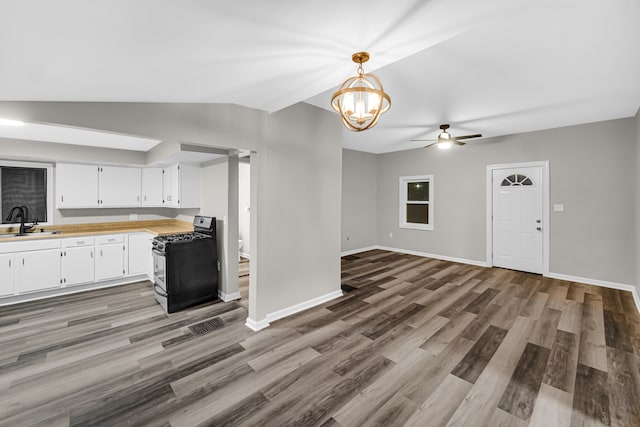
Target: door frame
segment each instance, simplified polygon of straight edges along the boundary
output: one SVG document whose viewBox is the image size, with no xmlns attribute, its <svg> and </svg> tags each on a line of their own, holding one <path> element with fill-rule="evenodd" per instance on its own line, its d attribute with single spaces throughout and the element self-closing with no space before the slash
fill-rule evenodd
<svg viewBox="0 0 640 427">
<path fill-rule="evenodd" d="M 543 181 L 542 185 L 543 235 L 543 245 L 542 263 L 543 261 L 542 276 L 549 276 L 549 205 L 550 192 L 549 189 L 549 160 L 541 161 L 515 163 L 497 164 L 487 165 L 486 170 L 486 228 L 487 232 L 486 237 L 486 263 L 487 267 L 493 267 L 493 184 L 492 179 L 494 170 L 533 167 L 542 167 L 542 177 Z"/>
</svg>

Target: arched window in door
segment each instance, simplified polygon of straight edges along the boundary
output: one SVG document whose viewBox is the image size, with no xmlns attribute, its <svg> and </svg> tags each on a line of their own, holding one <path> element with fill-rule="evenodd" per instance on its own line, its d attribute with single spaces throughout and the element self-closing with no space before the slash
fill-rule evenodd
<svg viewBox="0 0 640 427">
<path fill-rule="evenodd" d="M 507 177 L 502 181 L 501 186 L 529 186 L 533 185 L 533 181 L 528 177 L 524 175 L 520 174 L 514 174 Z"/>
</svg>

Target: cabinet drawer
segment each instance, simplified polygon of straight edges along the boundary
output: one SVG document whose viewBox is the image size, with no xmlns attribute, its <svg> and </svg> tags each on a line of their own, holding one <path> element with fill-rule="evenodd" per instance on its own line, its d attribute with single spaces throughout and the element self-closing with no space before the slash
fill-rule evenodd
<svg viewBox="0 0 640 427">
<path fill-rule="evenodd" d="M 59 249 L 61 244 L 61 239 L 43 239 L 41 240 L 33 240 L 17 242 L 13 241 L 0 243 L 0 253 L 12 253 L 17 252 L 38 250 L 55 249 Z"/>
<path fill-rule="evenodd" d="M 121 234 L 117 234 L 119 235 L 111 235 L 97 236 L 95 239 L 95 244 L 98 245 L 108 244 L 119 243 L 124 243 L 125 239 L 125 235 Z"/>
<path fill-rule="evenodd" d="M 62 239 L 62 248 L 67 249 L 65 248 L 75 247 L 90 246 L 94 245 L 95 240 L 93 236 L 85 236 L 87 237 L 82 237 Z"/>
</svg>

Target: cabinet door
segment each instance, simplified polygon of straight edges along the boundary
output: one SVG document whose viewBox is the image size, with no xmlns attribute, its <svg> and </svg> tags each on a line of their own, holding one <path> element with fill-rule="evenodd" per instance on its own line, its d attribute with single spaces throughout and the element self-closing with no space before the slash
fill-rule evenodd
<svg viewBox="0 0 640 427">
<path fill-rule="evenodd" d="M 56 195 L 56 205 L 58 209 L 67 208 L 86 208 L 98 206 L 98 167 L 94 165 L 80 165 L 56 163 L 56 181 L 55 185 Z"/>
<path fill-rule="evenodd" d="M 164 206 L 169 207 L 179 207 L 179 165 L 175 165 L 164 168 L 163 177 Z"/>
<path fill-rule="evenodd" d="M 81 246 L 63 249 L 63 255 L 61 259 L 61 266 L 62 286 L 70 286 L 93 282 L 95 277 L 94 246 Z"/>
<path fill-rule="evenodd" d="M 0 296 L 14 295 L 14 254 L 0 254 Z"/>
<path fill-rule="evenodd" d="M 136 168 L 105 166 L 101 166 L 99 176 L 99 190 L 98 194 L 101 207 L 129 207 L 140 206 L 141 178 L 141 168 Z"/>
<path fill-rule="evenodd" d="M 142 206 L 163 206 L 163 174 L 161 168 L 143 168 L 141 172 L 142 184 L 142 190 L 141 194 L 142 200 Z"/>
<path fill-rule="evenodd" d="M 22 293 L 54 288 L 59 288 L 61 278 L 60 274 L 61 256 L 60 249 L 50 249 L 46 250 L 21 252 L 15 254 L 15 285 L 18 293 Z"/>
<path fill-rule="evenodd" d="M 121 243 L 116 243 L 114 244 L 109 244 L 97 245 L 95 248 L 96 253 L 95 266 L 95 277 L 96 281 L 107 280 L 124 277 L 124 245 Z"/>
<path fill-rule="evenodd" d="M 138 233 L 134 234 L 130 234 L 128 244 L 128 259 L 129 269 L 128 274 L 131 275 L 145 274 L 151 278 L 153 269 L 152 247 L 151 243 L 152 237 L 149 233 Z"/>
</svg>

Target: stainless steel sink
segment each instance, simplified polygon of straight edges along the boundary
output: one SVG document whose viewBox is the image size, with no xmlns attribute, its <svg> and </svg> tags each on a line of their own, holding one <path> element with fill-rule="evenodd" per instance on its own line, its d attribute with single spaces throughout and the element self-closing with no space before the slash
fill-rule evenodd
<svg viewBox="0 0 640 427">
<path fill-rule="evenodd" d="M 24 234 L 14 233 L 10 233 L 0 234 L 0 238 L 18 237 L 35 236 L 41 236 L 59 234 L 62 232 L 59 230 L 53 230 L 51 231 L 39 231 L 29 232 Z"/>
</svg>

